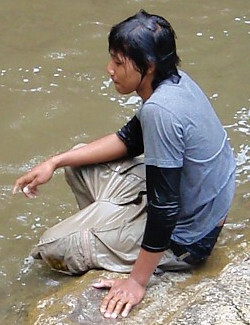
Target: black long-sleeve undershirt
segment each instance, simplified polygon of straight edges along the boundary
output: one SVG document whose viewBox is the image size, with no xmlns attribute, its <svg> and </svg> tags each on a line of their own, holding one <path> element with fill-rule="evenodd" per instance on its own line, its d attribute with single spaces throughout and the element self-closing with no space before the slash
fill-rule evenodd
<svg viewBox="0 0 250 325">
<path fill-rule="evenodd" d="M 148 215 L 143 239 L 141 247 L 150 252 L 158 252 L 166 250 L 170 244 L 170 238 L 177 221 L 178 215 L 180 211 L 180 189 L 181 168 L 164 168 L 148 165 L 146 167 L 146 178 L 148 207 Z M 123 141 L 127 148 L 128 156 L 134 157 L 143 153 L 144 151 L 142 129 L 139 121 L 135 115 L 130 121 L 117 132 L 117 136 Z"/>
<path fill-rule="evenodd" d="M 161 168 L 154 166 L 146 166 L 146 179 L 147 189 L 148 209 L 147 213 L 148 213 L 145 231 L 142 243 L 142 247 L 147 251 L 158 252 L 166 250 L 170 244 L 170 239 L 172 232 L 175 227 L 180 210 L 180 195 L 179 191 L 181 172 L 181 168 Z"/>
</svg>

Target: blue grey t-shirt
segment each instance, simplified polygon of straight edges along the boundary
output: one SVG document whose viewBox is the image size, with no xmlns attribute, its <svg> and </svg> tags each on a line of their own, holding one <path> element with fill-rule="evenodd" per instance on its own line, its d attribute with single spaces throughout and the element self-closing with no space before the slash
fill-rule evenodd
<svg viewBox="0 0 250 325">
<path fill-rule="evenodd" d="M 195 82 L 183 71 L 179 71 L 181 78 L 178 84 L 174 83 L 170 80 L 166 80 L 160 84 L 151 96 L 142 106 L 136 114 L 141 124 L 143 136 L 145 164 L 166 168 L 173 168 L 182 167 L 180 188 L 181 202 L 181 212 L 171 238 L 181 244 L 192 244 L 209 233 L 228 212 L 233 197 L 235 185 L 234 175 L 235 167 L 235 161 L 232 150 L 227 139 L 227 135 L 207 97 Z"/>
</svg>

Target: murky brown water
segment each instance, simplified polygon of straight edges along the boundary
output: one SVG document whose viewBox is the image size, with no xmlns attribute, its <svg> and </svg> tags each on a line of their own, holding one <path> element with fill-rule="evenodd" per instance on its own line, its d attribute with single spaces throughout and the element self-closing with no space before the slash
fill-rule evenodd
<svg viewBox="0 0 250 325">
<path fill-rule="evenodd" d="M 208 266 L 195 276 L 214 276 L 232 258 L 239 252 L 249 238 L 249 145 L 248 141 L 249 129 L 249 28 L 250 20 L 247 0 L 212 0 L 208 1 L 180 0 L 130 0 L 122 1 L 80 0 L 68 1 L 64 0 L 44 1 L 15 0 L 9 1 L 0 0 L 0 84 L 1 104 L 0 135 L 1 141 L 0 180 L 0 259 L 0 317 L 4 324 L 25 324 L 25 317 L 30 303 L 40 295 L 54 291 L 69 279 L 32 262 L 28 257 L 30 249 L 45 229 L 76 211 L 76 204 L 63 179 L 62 172 L 57 172 L 52 181 L 41 189 L 41 195 L 36 200 L 27 200 L 22 195 L 12 196 L 11 189 L 14 179 L 36 163 L 59 151 L 65 150 L 79 142 L 85 142 L 118 129 L 135 111 L 137 101 L 136 97 L 119 96 L 109 82 L 105 69 L 108 58 L 107 47 L 107 36 L 111 25 L 143 8 L 154 13 L 159 13 L 169 19 L 177 32 L 179 53 L 182 59 L 182 68 L 192 75 L 207 93 L 228 133 L 237 158 L 237 190 L 229 218 L 216 249 L 219 259 L 214 254 Z"/>
</svg>

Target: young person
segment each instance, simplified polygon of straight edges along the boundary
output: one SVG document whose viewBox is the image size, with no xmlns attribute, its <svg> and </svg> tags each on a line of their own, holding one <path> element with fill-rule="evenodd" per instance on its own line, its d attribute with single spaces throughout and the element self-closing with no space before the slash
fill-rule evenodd
<svg viewBox="0 0 250 325">
<path fill-rule="evenodd" d="M 94 267 L 92 256 L 97 265 L 102 266 L 98 260 L 98 249 L 104 249 L 106 257 L 110 253 L 109 263 L 112 259 L 111 269 L 119 271 L 119 265 L 130 265 L 130 276 L 126 279 L 102 280 L 93 285 L 97 287 L 111 287 L 100 308 L 105 317 L 127 316 L 131 309 L 143 299 L 149 279 L 158 266 L 163 271 L 171 269 L 186 269 L 198 265 L 209 256 L 225 221 L 234 193 L 235 182 L 234 178 L 235 164 L 233 154 L 227 139 L 227 135 L 206 96 L 196 83 L 185 73 L 177 68 L 180 61 L 176 51 L 175 34 L 170 24 L 162 17 L 141 12 L 112 27 L 109 37 L 110 60 L 107 70 L 114 83 L 116 90 L 123 95 L 136 91 L 142 100 L 142 105 L 134 117 L 116 133 L 109 135 L 85 145 L 55 156 L 37 166 L 16 181 L 13 190 L 14 194 L 20 187 L 29 198 L 37 193 L 37 187 L 50 180 L 55 169 L 66 166 L 66 176 L 75 193 L 84 218 L 90 213 L 93 217 L 79 225 L 75 216 L 71 217 L 71 228 L 81 237 L 81 231 L 99 225 L 100 229 L 92 235 L 103 247 L 98 246 L 90 235 L 83 235 L 89 244 L 89 253 L 83 244 L 74 246 L 76 238 L 65 242 L 65 231 L 67 220 L 53 228 L 52 235 L 46 234 L 34 252 L 34 256 L 43 258 L 53 265 L 53 258 L 58 262 L 58 257 L 49 256 L 50 245 L 55 244 L 55 250 L 62 249 L 61 262 L 55 267 L 72 273 L 79 268 L 79 259 L 85 256 L 85 266 Z M 96 224 L 93 220 L 95 212 L 100 215 L 99 209 L 93 206 L 101 198 L 102 202 L 118 204 L 111 212 L 110 222 L 116 222 L 116 227 L 100 226 L 101 216 Z M 117 200 L 120 186 L 123 199 L 130 195 L 130 190 L 135 191 L 132 199 L 119 205 Z M 71 249 L 66 260 L 66 246 L 78 248 L 77 259 L 71 265 L 69 261 L 74 254 Z M 125 188 L 131 178 L 136 180 L 135 186 L 126 192 Z M 144 164 L 136 157 L 144 153 Z M 99 169 L 104 177 L 99 178 L 96 174 Z M 125 174 L 119 173 L 125 163 Z M 129 178 L 125 180 L 120 177 L 128 174 Z M 132 212 L 136 217 L 128 219 Z M 100 238 L 97 234 L 103 233 L 104 237 Z M 94 247 L 98 248 L 96 252 L 90 250 Z M 106 179 L 103 187 L 101 179 Z M 118 182 L 112 183 L 118 176 Z M 104 220 L 110 219 L 104 215 Z M 105 211 L 105 206 L 100 210 Z"/>
</svg>

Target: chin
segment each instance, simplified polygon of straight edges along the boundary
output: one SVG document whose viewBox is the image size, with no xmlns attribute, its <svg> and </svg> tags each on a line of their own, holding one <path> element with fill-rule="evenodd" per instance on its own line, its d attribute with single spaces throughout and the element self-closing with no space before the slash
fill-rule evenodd
<svg viewBox="0 0 250 325">
<path fill-rule="evenodd" d="M 131 93 L 133 91 L 129 91 L 124 89 L 119 88 L 119 86 L 117 87 L 118 86 L 115 87 L 118 93 L 122 95 L 126 95 Z"/>
</svg>

